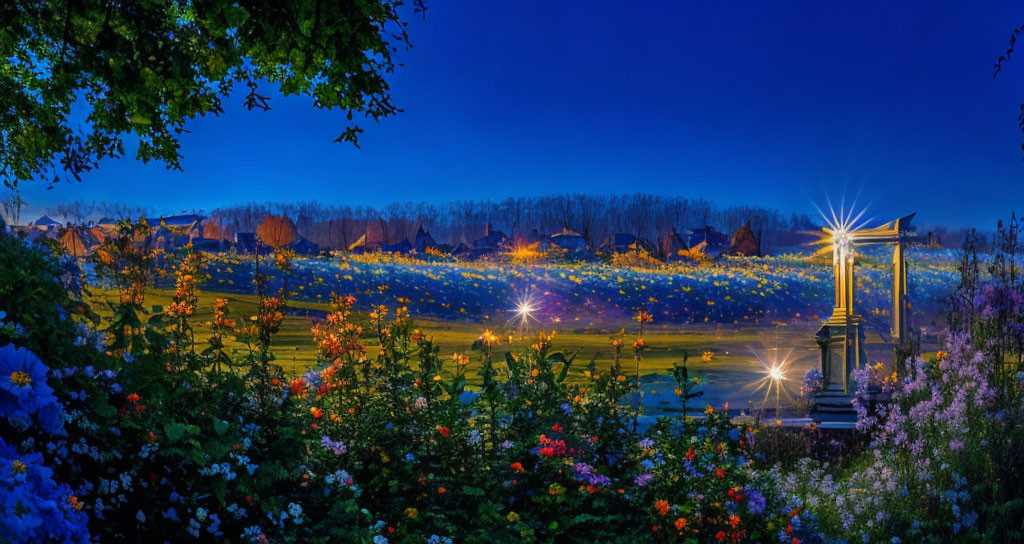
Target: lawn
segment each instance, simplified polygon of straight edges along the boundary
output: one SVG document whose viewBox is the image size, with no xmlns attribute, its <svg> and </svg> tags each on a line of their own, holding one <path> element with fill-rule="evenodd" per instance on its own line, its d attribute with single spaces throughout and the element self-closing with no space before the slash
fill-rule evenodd
<svg viewBox="0 0 1024 544">
<path fill-rule="evenodd" d="M 684 352 L 689 353 L 689 366 L 696 370 L 746 370 L 752 367 L 752 349 L 779 346 L 805 345 L 806 349 L 795 353 L 813 356 L 815 352 L 810 330 L 801 327 L 707 326 L 659 326 L 655 323 L 645 334 L 647 347 L 640 370 L 642 374 L 668 371 L 675 362 L 682 362 Z M 329 308 L 326 303 L 289 301 L 290 308 L 280 332 L 274 339 L 275 357 L 289 374 L 298 375 L 315 365 L 316 354 L 309 329 L 315 318 L 300 314 L 308 311 L 312 317 Z M 614 356 L 611 340 L 619 331 L 594 328 L 573 328 L 566 324 L 550 324 L 542 328 L 557 331 L 556 345 L 568 351 L 580 350 L 578 361 L 580 369 L 593 359 L 599 368 L 610 366 Z M 445 322 L 429 319 L 420 319 L 413 316 L 416 327 L 433 337 L 442 353 L 467 352 L 483 330 L 483 325 L 465 322 Z M 212 309 L 215 298 L 227 298 L 232 318 L 239 320 L 256 312 L 257 301 L 254 295 L 202 292 L 196 322 L 206 325 L 213 317 Z M 110 317 L 110 310 L 102 301 L 117 299 L 117 292 L 93 288 L 90 303 L 103 319 Z M 167 290 L 154 290 L 146 295 L 146 306 L 167 305 L 173 293 Z M 506 336 L 506 348 L 516 349 L 528 343 L 531 335 L 512 332 L 510 345 Z M 628 346 L 637 331 L 627 328 L 626 366 L 632 368 L 632 351 Z M 196 331 L 196 342 L 202 347 L 209 335 L 202 324 Z M 701 361 L 701 353 L 711 351 L 715 354 L 710 363 Z M 367 323 L 365 313 L 358 313 L 354 319 Z M 377 339 L 368 337 L 367 344 L 373 349 Z M 233 341 L 231 347 L 244 348 L 242 344 Z"/>
<path fill-rule="evenodd" d="M 682 361 L 684 353 L 689 355 L 688 363 L 691 370 L 721 375 L 737 373 L 744 374 L 760 371 L 761 367 L 755 360 L 754 352 L 771 354 L 774 348 L 786 347 L 782 354 L 792 349 L 792 378 L 797 381 L 806 369 L 818 360 L 818 350 L 813 340 L 813 327 L 805 325 L 660 325 L 655 321 L 645 332 L 647 347 L 640 368 L 641 374 L 666 373 L 674 363 Z M 291 375 L 297 376 L 316 365 L 316 354 L 310 331 L 314 319 L 329 307 L 324 303 L 290 301 L 288 312 L 274 343 L 277 362 Z M 579 372 L 592 359 L 599 369 L 610 366 L 615 355 L 610 342 L 620 331 L 592 327 L 579 328 L 567 323 L 535 324 L 534 329 L 557 330 L 555 346 L 569 352 L 580 350 L 575 368 Z M 443 354 L 470 352 L 472 344 L 484 330 L 483 325 L 466 321 L 445 321 L 414 317 L 415 326 L 431 336 Z M 200 350 L 209 334 L 203 325 L 211 319 L 215 297 L 228 299 L 232 317 L 239 320 L 256 312 L 257 300 L 254 295 L 202 292 L 199 296 L 196 337 Z M 103 300 L 116 300 L 116 291 L 93 288 L 91 301 L 94 309 L 105 319 L 110 313 Z M 512 331 L 510 336 L 505 336 L 505 349 L 517 350 L 530 342 L 532 335 Z M 154 290 L 147 295 L 146 306 L 162 306 L 170 303 L 172 291 Z M 636 334 L 636 323 L 626 330 L 623 365 L 633 369 L 632 351 L 628 348 Z M 880 360 L 885 356 L 885 348 L 876 334 L 868 336 L 869 352 Z M 377 340 L 369 335 L 364 339 L 373 354 Z M 480 357 L 472 357 L 470 370 L 476 370 Z M 364 313 L 355 314 L 356 321 L 369 322 Z M 710 362 L 701 359 L 704 352 L 713 352 Z M 507 335 L 511 332 L 498 327 L 495 332 Z M 242 349 L 243 344 L 232 342 L 231 347 Z"/>
</svg>

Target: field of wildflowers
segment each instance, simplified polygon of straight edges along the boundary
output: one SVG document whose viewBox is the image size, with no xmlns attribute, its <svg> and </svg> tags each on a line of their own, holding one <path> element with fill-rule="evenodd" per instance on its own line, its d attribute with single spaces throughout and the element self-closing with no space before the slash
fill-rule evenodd
<svg viewBox="0 0 1024 544">
<path fill-rule="evenodd" d="M 0 232 L 0 490 L 3 494 L 0 539 L 15 542 L 361 542 L 385 543 L 510 542 L 1014 542 L 1024 537 L 1022 402 L 1024 379 L 1012 342 L 999 342 L 1015 325 L 1001 304 L 1014 296 L 980 296 L 970 335 L 955 333 L 946 351 L 931 359 L 912 357 L 892 371 L 873 367 L 858 374 L 859 430 L 845 434 L 733 422 L 722 407 L 708 406 L 701 417 L 659 418 L 654 425 L 639 425 L 635 398 L 641 386 L 633 369 L 645 355 L 644 327 L 666 315 L 658 307 L 634 313 L 628 336 L 614 339 L 615 364 L 599 371 L 558 346 L 552 334 L 539 333 L 529 348 L 508 353 L 497 329 L 458 353 L 443 353 L 415 324 L 409 304 L 382 304 L 371 291 L 369 322 L 352 319 L 363 293 L 327 295 L 332 308 L 309 331 L 320 364 L 301 378 L 287 379 L 275 363 L 274 340 L 292 293 L 305 291 L 308 265 L 281 251 L 249 279 L 261 303 L 253 315 L 235 315 L 227 302 L 217 302 L 210 323 L 195 321 L 197 293 L 218 265 L 189 250 L 166 258 L 175 297 L 167 307 L 146 306 L 146 294 L 158 276 L 154 257 L 127 224 L 96 256 L 95 272 L 121 294 L 103 321 L 82 300 L 83 287 L 76 263 Z M 681 363 L 672 373 L 681 407 L 692 403 L 693 379 Z M 469 389 L 466 374 L 470 359 L 480 361 L 482 384 Z M 620 284 L 594 271 L 586 285 Z M 640 273 L 630 289 L 654 289 Z M 211 331 L 201 346 L 193 338 L 200 327 Z M 565 379 L 575 366 L 583 367 L 583 380 Z M 239 338 L 244 348 L 225 348 L 226 337 Z M 761 286 L 781 298 L 787 288 Z M 741 273 L 731 281 L 761 283 Z M 498 286 L 484 277 L 474 289 Z M 369 340 L 380 346 L 368 356 Z"/>
<path fill-rule="evenodd" d="M 532 292 L 538 300 L 538 317 L 542 322 L 615 325 L 629 320 L 639 308 L 650 312 L 661 324 L 716 323 L 769 324 L 773 322 L 814 321 L 832 309 L 832 272 L 825 262 L 813 262 L 800 255 L 757 258 L 725 258 L 700 265 L 677 263 L 643 268 L 601 263 L 545 263 L 520 264 L 485 261 L 456 262 L 389 255 L 368 254 L 329 258 L 296 258 L 287 288 L 294 299 L 327 302 L 332 292 L 357 295 L 362 310 L 379 304 L 407 306 L 416 316 L 484 322 L 509 319 L 517 298 Z M 954 251 L 919 247 L 909 251 L 910 283 L 915 301 L 926 316 L 941 313 L 943 298 L 956 284 Z M 858 295 L 870 316 L 883 323 L 890 307 L 891 275 L 884 250 L 877 250 L 858 266 Z M 253 259 L 219 255 L 208 260 L 206 287 L 214 291 L 253 293 Z"/>
</svg>

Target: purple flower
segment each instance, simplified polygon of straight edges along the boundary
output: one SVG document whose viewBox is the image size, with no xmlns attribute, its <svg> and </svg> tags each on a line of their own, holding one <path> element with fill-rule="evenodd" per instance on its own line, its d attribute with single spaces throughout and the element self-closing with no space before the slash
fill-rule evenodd
<svg viewBox="0 0 1024 544">
<path fill-rule="evenodd" d="M 639 475 L 634 478 L 634 484 L 638 487 L 642 487 L 650 483 L 654 478 L 653 474 L 648 473 L 644 473 Z"/>
<path fill-rule="evenodd" d="M 337 455 L 341 455 L 347 452 L 347 446 L 341 441 L 332 441 L 329 436 L 324 435 L 321 439 L 321 445 L 327 450 Z"/>
</svg>

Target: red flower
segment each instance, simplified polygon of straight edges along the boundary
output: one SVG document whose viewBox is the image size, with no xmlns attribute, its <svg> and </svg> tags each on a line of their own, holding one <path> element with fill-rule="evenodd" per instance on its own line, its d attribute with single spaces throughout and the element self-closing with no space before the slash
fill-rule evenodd
<svg viewBox="0 0 1024 544">
<path fill-rule="evenodd" d="M 290 386 L 290 390 L 292 394 L 296 396 L 303 397 L 307 394 L 307 384 L 303 379 L 299 378 L 291 381 Z"/>
<path fill-rule="evenodd" d="M 510 466 L 514 471 L 519 472 L 524 472 L 525 470 L 523 466 L 520 462 L 515 462 L 510 465 Z"/>
<path fill-rule="evenodd" d="M 311 416 L 315 419 L 319 419 L 322 418 L 323 414 L 322 410 L 320 408 L 316 407 L 312 407 L 310 408 L 310 412 Z"/>
<path fill-rule="evenodd" d="M 140 396 L 136 393 L 130 393 L 126 398 L 127 402 L 132 404 L 136 403 L 140 401 Z"/>
<path fill-rule="evenodd" d="M 724 478 L 724 472 L 720 467 L 716 467 L 715 472 L 716 476 L 720 479 Z"/>
<path fill-rule="evenodd" d="M 724 531 L 720 530 L 715 534 L 716 539 L 720 541 L 724 540 L 725 536 L 726 536 Z"/>
<path fill-rule="evenodd" d="M 450 430 L 448 427 L 438 426 L 437 430 L 443 437 L 448 438 L 450 435 Z"/>
<path fill-rule="evenodd" d="M 687 524 L 687 520 L 681 517 L 676 520 L 674 524 L 677 530 L 677 531 L 681 531 L 685 528 Z"/>
<path fill-rule="evenodd" d="M 552 447 L 548 446 L 545 446 L 539 450 L 539 452 L 542 456 L 547 457 L 553 457 L 555 455 L 555 451 Z"/>
<path fill-rule="evenodd" d="M 685 456 L 687 460 L 692 462 L 695 457 L 695 452 L 693 448 L 689 448 Z"/>
<path fill-rule="evenodd" d="M 563 427 L 556 423 L 551 427 L 552 431 L 559 432 L 563 430 Z"/>
</svg>

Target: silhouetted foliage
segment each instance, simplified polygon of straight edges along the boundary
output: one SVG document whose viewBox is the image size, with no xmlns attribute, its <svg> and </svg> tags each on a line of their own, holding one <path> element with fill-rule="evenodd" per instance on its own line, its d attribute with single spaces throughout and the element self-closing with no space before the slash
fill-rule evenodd
<svg viewBox="0 0 1024 544">
<path fill-rule="evenodd" d="M 129 135 L 138 140 L 137 159 L 163 161 L 170 169 L 181 169 L 178 138 L 187 120 L 208 114 L 220 115 L 224 98 L 241 85 L 248 91 L 243 104 L 249 109 L 270 110 L 270 98 L 259 91 L 269 83 L 282 95 L 308 95 L 316 108 L 344 110 L 349 124 L 336 139 L 356 144 L 362 129 L 351 121 L 357 112 L 376 121 L 400 111 L 391 98 L 386 76 L 395 70 L 394 54 L 410 47 L 402 0 L 373 0 L 357 2 L 323 2 L 316 0 L 265 2 L 133 0 L 114 2 L 95 0 L 17 0 L 0 4 L 0 88 L 0 175 L 9 188 L 29 179 L 46 178 L 51 184 L 63 178 L 80 180 L 82 174 L 97 167 L 100 158 L 124 156 L 124 136 Z M 84 109 L 84 122 L 72 122 L 72 107 Z M 412 0 L 412 12 L 423 12 L 422 0 Z"/>
</svg>

